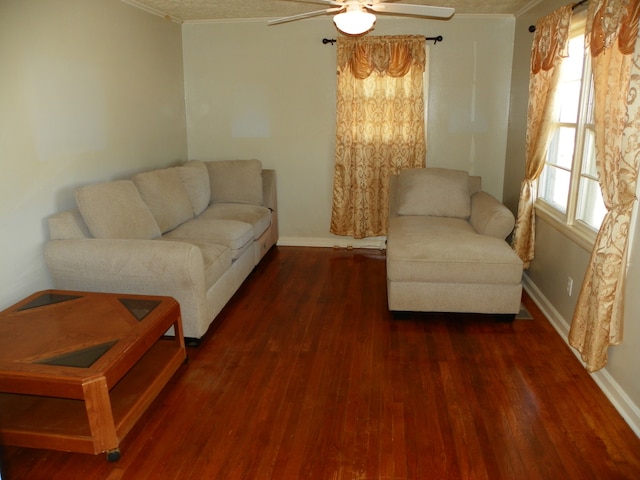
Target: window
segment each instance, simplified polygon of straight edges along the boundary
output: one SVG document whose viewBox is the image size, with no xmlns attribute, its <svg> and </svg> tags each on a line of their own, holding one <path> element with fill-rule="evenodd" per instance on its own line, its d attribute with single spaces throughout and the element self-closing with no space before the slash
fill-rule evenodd
<svg viewBox="0 0 640 480">
<path fill-rule="evenodd" d="M 569 56 L 562 61 L 559 84 L 556 91 L 557 103 L 554 115 L 555 123 L 544 167 L 538 183 L 538 210 L 549 215 L 586 243 L 591 244 L 606 212 L 599 185 L 595 162 L 595 154 L 593 108 L 593 87 L 590 57 L 584 52 L 584 18 L 574 18 L 569 43 Z"/>
</svg>

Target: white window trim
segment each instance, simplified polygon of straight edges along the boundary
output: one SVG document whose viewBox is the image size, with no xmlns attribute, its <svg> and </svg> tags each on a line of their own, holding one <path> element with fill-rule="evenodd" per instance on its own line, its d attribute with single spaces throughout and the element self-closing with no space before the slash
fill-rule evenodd
<svg viewBox="0 0 640 480">
<path fill-rule="evenodd" d="M 579 131 L 575 144 L 576 151 L 573 156 L 571 170 L 571 179 L 566 214 L 557 209 L 543 199 L 538 197 L 536 190 L 535 212 L 540 217 L 579 246 L 589 252 L 593 250 L 597 233 L 591 226 L 576 218 L 577 204 L 581 173 L 581 169 L 574 165 L 576 161 L 582 161 L 584 142 L 584 132 Z M 575 14 L 571 29 L 571 34 L 584 32 L 586 21 L 586 14 Z M 588 112 L 587 106 L 589 98 L 581 92 L 580 118 L 577 123 L 583 122 Z M 581 90 L 587 87 L 583 82 L 581 86 Z M 590 62 L 588 55 L 584 60 Z"/>
<path fill-rule="evenodd" d="M 535 206 L 536 215 L 544 220 L 557 230 L 586 251 L 591 252 L 594 246 L 597 233 L 589 226 L 578 220 L 575 224 L 571 225 L 567 224 L 565 217 L 561 212 L 551 206 L 542 199 L 537 199 Z"/>
</svg>

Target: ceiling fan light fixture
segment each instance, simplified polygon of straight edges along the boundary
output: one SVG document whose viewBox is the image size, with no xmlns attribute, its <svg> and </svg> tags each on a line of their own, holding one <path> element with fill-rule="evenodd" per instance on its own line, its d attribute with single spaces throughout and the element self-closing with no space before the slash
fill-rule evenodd
<svg viewBox="0 0 640 480">
<path fill-rule="evenodd" d="M 342 32 L 349 35 L 360 35 L 370 30 L 377 19 L 374 15 L 359 9 L 357 10 L 348 10 L 333 17 L 333 20 L 337 28 Z"/>
</svg>

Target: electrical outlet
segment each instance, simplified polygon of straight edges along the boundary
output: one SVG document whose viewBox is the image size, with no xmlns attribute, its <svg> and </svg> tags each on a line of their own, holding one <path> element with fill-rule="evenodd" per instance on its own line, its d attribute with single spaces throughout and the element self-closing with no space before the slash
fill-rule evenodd
<svg viewBox="0 0 640 480">
<path fill-rule="evenodd" d="M 573 279 L 570 277 L 568 277 L 566 290 L 568 295 L 568 296 L 572 296 L 573 283 Z"/>
</svg>

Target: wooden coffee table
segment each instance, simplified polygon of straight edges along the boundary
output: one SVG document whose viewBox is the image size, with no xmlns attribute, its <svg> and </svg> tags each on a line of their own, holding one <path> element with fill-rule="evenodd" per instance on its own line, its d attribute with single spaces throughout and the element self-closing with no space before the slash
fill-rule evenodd
<svg viewBox="0 0 640 480">
<path fill-rule="evenodd" d="M 0 313 L 0 444 L 97 454 L 106 452 L 108 460 L 115 461 L 120 457 L 119 443 L 184 361 L 186 357 L 179 306 L 173 298 L 165 297 L 48 290 L 36 293 Z M 172 326 L 175 336 L 164 336 Z"/>
</svg>

